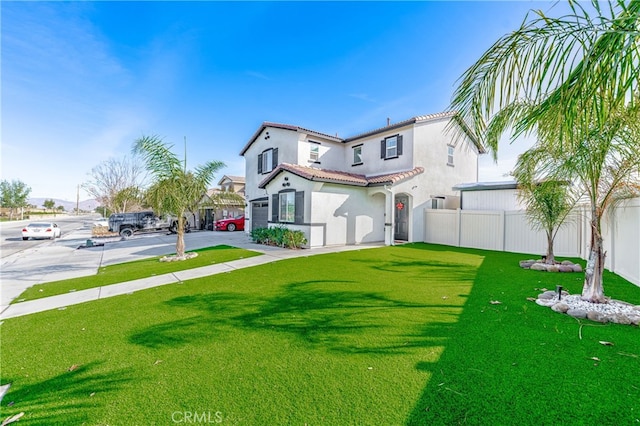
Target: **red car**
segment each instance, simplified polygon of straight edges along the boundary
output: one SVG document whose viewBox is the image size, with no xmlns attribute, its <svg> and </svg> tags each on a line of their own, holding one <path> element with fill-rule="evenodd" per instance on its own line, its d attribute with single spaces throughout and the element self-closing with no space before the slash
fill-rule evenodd
<svg viewBox="0 0 640 426">
<path fill-rule="evenodd" d="M 229 231 L 244 230 L 244 224 L 245 220 L 244 215 L 235 218 L 231 218 L 223 219 L 216 221 L 214 226 L 217 231 L 225 230 Z"/>
</svg>

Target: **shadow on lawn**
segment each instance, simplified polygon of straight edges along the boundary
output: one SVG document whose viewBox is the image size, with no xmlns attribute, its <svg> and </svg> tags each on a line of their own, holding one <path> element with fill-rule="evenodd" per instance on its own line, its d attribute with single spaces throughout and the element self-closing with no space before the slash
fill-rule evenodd
<svg viewBox="0 0 640 426">
<path fill-rule="evenodd" d="M 436 304 L 394 299 L 380 293 L 355 290 L 354 281 L 311 280 L 284 284 L 280 293 L 270 297 L 250 297 L 241 294 L 217 293 L 183 296 L 167 301 L 168 306 L 183 308 L 192 316 L 155 325 L 134 333 L 128 340 L 132 343 L 152 348 L 189 344 L 204 341 L 213 341 L 236 329 L 251 331 L 259 330 L 290 335 L 314 347 L 349 353 L 397 354 L 419 347 L 439 346 L 447 334 L 437 329 L 449 326 L 448 319 L 455 323 L 460 306 L 450 304 L 445 301 Z M 418 321 L 425 309 L 438 311 L 439 319 L 446 318 L 445 322 L 429 321 L 429 332 L 425 332 L 423 324 Z"/>
<path fill-rule="evenodd" d="M 88 412 L 92 407 L 107 403 L 107 395 L 132 380 L 124 371 L 117 372 L 99 373 L 95 372 L 102 364 L 95 362 L 80 366 L 72 371 L 65 371 L 55 376 L 30 385 L 19 386 L 20 378 L 3 378 L 3 382 L 16 383 L 16 390 L 8 392 L 3 398 L 2 405 L 3 418 L 15 415 L 21 412 L 25 413 L 19 423 L 25 422 L 31 425 L 82 424 L 90 420 L 90 416 Z"/>
</svg>

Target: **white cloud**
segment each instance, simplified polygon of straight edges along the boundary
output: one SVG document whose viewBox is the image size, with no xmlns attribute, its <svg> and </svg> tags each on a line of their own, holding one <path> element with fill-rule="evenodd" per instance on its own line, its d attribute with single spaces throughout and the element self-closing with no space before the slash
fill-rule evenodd
<svg viewBox="0 0 640 426">
<path fill-rule="evenodd" d="M 248 70 L 249 71 L 245 71 L 245 75 L 267 81 L 271 80 L 268 76 L 260 72 L 256 71 Z"/>
</svg>

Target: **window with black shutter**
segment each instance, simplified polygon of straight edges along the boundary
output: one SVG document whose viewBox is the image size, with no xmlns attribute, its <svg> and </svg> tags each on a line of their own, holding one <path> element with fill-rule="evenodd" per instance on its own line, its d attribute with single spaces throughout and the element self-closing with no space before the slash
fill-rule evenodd
<svg viewBox="0 0 640 426">
<path fill-rule="evenodd" d="M 403 152 L 403 139 L 402 135 L 397 135 L 391 136 L 381 140 L 381 158 L 387 160 L 387 159 L 398 158 Z"/>
<path fill-rule="evenodd" d="M 258 155 L 258 174 L 265 174 L 271 172 L 277 166 L 278 162 L 278 148 L 271 148 L 264 151 Z"/>
</svg>

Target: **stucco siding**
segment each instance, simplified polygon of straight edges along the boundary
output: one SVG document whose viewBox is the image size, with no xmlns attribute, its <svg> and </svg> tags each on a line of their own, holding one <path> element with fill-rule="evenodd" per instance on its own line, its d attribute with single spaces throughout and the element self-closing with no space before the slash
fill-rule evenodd
<svg viewBox="0 0 640 426">
<path fill-rule="evenodd" d="M 325 169 L 336 170 L 340 170 L 342 166 L 344 158 L 344 146 L 340 143 L 325 140 L 322 138 L 310 136 L 304 133 L 299 133 L 298 146 L 297 152 L 298 152 L 297 160 L 294 164 Z M 319 156 L 318 160 L 315 162 L 310 159 L 310 153 L 313 146 L 317 147 Z"/>
<path fill-rule="evenodd" d="M 437 120 L 439 121 L 416 124 L 414 137 L 416 141 L 413 154 L 414 162 L 413 167 L 418 166 L 424 167 L 425 171 L 420 178 L 427 182 L 432 195 L 458 195 L 452 189 L 451 182 L 476 182 L 478 173 L 477 150 L 468 139 L 458 141 L 454 147 L 453 166 L 448 165 L 448 147 L 452 141 L 453 135 L 447 133 L 446 127 L 449 119 Z"/>
<path fill-rule="evenodd" d="M 327 230 L 325 240 L 325 245 L 340 245 L 384 241 L 384 196 L 378 195 L 369 196 L 365 188 L 354 188 L 345 186 L 325 184 L 321 190 L 312 194 L 311 211 L 311 224 L 325 223 Z"/>
<path fill-rule="evenodd" d="M 361 174 L 369 176 L 382 174 L 405 170 L 413 168 L 413 132 L 412 127 L 408 126 L 400 129 L 395 129 L 383 132 L 364 138 L 351 141 L 345 145 L 344 157 L 342 164 L 342 170 L 352 173 Z M 396 158 L 386 159 L 381 158 L 381 141 L 386 138 L 395 135 L 402 135 L 403 153 Z M 353 146 L 362 145 L 362 164 L 355 166 L 353 164 Z"/>
<path fill-rule="evenodd" d="M 267 149 L 274 148 L 278 148 L 278 163 L 287 162 L 293 162 L 297 161 L 297 132 L 290 130 L 274 128 L 269 127 L 263 130 L 255 141 L 244 154 L 245 162 L 245 174 L 246 184 L 245 188 L 246 198 L 248 201 L 268 195 L 265 190 L 258 188 L 258 185 L 269 173 L 258 174 L 258 155 Z M 265 134 L 269 131 L 269 135 Z"/>
</svg>

